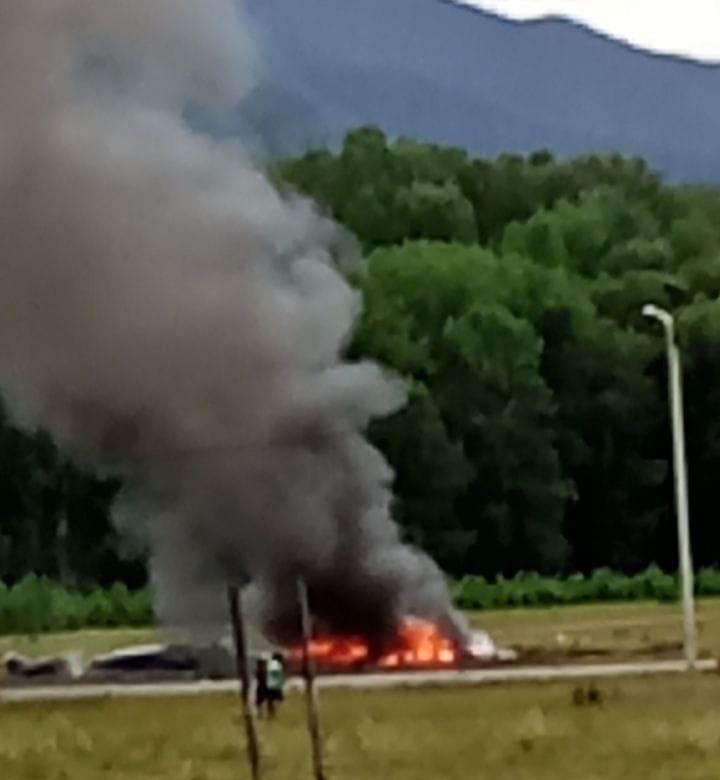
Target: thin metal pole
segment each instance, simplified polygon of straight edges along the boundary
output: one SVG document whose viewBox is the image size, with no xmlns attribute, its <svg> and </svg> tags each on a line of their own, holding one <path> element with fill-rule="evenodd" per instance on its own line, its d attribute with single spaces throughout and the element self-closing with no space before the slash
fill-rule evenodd
<svg viewBox="0 0 720 780">
<path fill-rule="evenodd" d="M 689 670 L 697 669 L 697 635 L 694 598 L 694 579 L 689 522 L 686 450 L 685 439 L 681 363 L 680 352 L 675 340 L 675 322 L 671 313 L 653 304 L 648 304 L 643 307 L 643 315 L 655 319 L 661 323 L 665 332 L 668 367 L 669 398 L 673 445 L 673 465 L 674 471 L 680 571 L 684 626 L 684 648 L 687 665 Z"/>
<path fill-rule="evenodd" d="M 327 780 L 324 767 L 322 748 L 322 742 L 314 666 L 310 651 L 311 631 L 311 618 L 307 587 L 304 579 L 299 578 L 297 583 L 299 604 L 301 613 L 301 624 L 303 640 L 302 665 L 302 671 L 305 684 L 308 729 L 310 734 L 314 776 L 315 780 Z"/>
<path fill-rule="evenodd" d="M 684 619 L 684 644 L 686 661 L 689 669 L 695 669 L 697 662 L 697 640 L 694 598 L 694 579 L 689 524 L 686 451 L 685 444 L 681 366 L 679 350 L 675 343 L 672 329 L 666 328 L 668 348 L 669 372 L 670 376 L 671 414 L 673 429 L 674 461 L 681 583 Z"/>
<path fill-rule="evenodd" d="M 237 674 L 240 685 L 240 690 L 242 706 L 242 712 L 246 738 L 246 749 L 252 780 L 257 780 L 261 777 L 260 754 L 256 726 L 251 703 L 251 697 L 250 675 L 245 627 L 240 590 L 237 586 L 229 586 L 227 591 L 235 648 Z"/>
</svg>

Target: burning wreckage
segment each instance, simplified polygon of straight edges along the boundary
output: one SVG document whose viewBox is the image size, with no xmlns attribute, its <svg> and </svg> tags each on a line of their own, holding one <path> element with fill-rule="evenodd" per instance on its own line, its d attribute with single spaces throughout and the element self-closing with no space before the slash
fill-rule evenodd
<svg viewBox="0 0 720 780">
<path fill-rule="evenodd" d="M 236 674 L 233 643 L 229 638 L 213 645 L 201 646 L 162 644 L 129 647 L 98 656 L 85 665 L 79 652 L 45 658 L 27 658 L 15 653 L 7 653 L 3 659 L 7 684 L 15 685 L 105 683 L 213 680 L 234 679 Z M 383 649 L 373 650 L 368 639 L 331 634 L 316 636 L 309 642 L 308 649 L 318 674 L 389 672 L 400 670 L 427 670 L 449 668 L 471 668 L 515 661 L 516 655 L 513 651 L 497 647 L 485 632 L 470 631 L 466 644 L 461 646 L 443 636 L 432 623 L 408 618 L 401 626 L 395 639 L 386 642 Z M 264 645 L 261 652 L 256 640 L 253 653 L 279 651 L 285 656 L 290 673 L 299 673 L 303 660 L 303 648 L 299 646 L 283 648 Z"/>
<path fill-rule="evenodd" d="M 463 636 L 464 642 L 447 637 L 431 622 L 408 617 L 401 623 L 395 636 L 374 647 L 366 638 L 330 634 L 315 636 L 308 644 L 308 652 L 319 672 L 385 670 L 459 668 L 515 660 L 512 651 L 499 649 L 485 632 L 473 631 Z M 298 665 L 302 660 L 304 647 L 293 647 L 288 650 L 287 658 Z"/>
</svg>

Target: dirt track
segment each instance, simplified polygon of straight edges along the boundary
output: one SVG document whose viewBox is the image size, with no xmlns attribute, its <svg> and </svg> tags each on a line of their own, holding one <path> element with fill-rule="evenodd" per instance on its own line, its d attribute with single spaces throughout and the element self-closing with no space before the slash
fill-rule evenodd
<svg viewBox="0 0 720 780">
<path fill-rule="evenodd" d="M 398 687 L 471 686 L 520 682 L 546 682 L 562 680 L 593 679 L 677 674 L 687 671 L 687 666 L 682 660 L 637 663 L 505 668 L 499 669 L 448 670 L 421 672 L 405 672 L 351 675 L 329 675 L 318 678 L 318 688 L 374 689 Z M 65 701 L 108 698 L 177 697 L 234 693 L 238 689 L 236 681 L 204 682 L 133 685 L 84 685 L 49 687 L 21 687 L 0 689 L 0 703 L 18 703 L 46 701 Z M 718 661 L 706 660 L 698 663 L 698 672 L 718 671 Z M 301 688 L 301 680 L 294 678 L 287 683 L 290 690 Z"/>
</svg>

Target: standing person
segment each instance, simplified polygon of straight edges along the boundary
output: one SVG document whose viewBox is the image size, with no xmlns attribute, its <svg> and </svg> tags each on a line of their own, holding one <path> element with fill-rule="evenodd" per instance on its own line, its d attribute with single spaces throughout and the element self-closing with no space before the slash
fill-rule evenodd
<svg viewBox="0 0 720 780">
<path fill-rule="evenodd" d="M 267 686 L 268 668 L 268 662 L 267 658 L 261 655 L 257 659 L 255 667 L 255 702 L 256 712 L 261 718 L 263 709 L 265 707 L 269 708 L 268 690 Z"/>
<path fill-rule="evenodd" d="M 267 695 L 267 703 L 268 713 L 270 717 L 274 717 L 276 713 L 276 708 L 284 700 L 284 687 L 285 677 L 283 656 L 279 653 L 274 653 L 267 663 L 266 685 Z"/>
</svg>

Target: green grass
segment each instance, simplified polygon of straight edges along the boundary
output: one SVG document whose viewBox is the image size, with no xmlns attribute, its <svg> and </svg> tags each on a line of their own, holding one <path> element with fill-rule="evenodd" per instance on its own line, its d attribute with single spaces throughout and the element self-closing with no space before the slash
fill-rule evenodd
<svg viewBox="0 0 720 780">
<path fill-rule="evenodd" d="M 475 689 L 375 692 L 335 692 L 322 696 L 322 709 L 330 776 L 339 780 L 474 780 L 480 778 L 507 780 L 713 780 L 720 776 L 720 677 L 691 677 L 615 682 L 602 688 L 602 706 L 574 706 L 572 685 L 508 686 Z M 237 700 L 227 697 L 166 701 L 158 700 L 112 701 L 43 705 L 16 705 L 0 707 L 0 777 L 17 780 L 232 780 L 249 777 L 243 763 Z M 267 779 L 296 780 L 310 776 L 302 699 L 293 695 L 276 723 L 260 723 Z"/>
</svg>

